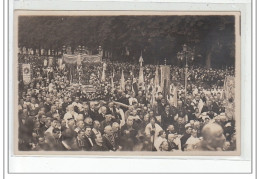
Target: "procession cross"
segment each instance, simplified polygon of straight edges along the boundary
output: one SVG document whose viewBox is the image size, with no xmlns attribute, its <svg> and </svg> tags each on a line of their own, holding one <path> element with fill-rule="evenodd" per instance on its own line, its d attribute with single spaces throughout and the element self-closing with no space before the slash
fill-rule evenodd
<svg viewBox="0 0 260 179">
<path fill-rule="evenodd" d="M 166 60 L 166 57 L 164 61 L 165 65 L 166 65 L 167 58 Z"/>
</svg>

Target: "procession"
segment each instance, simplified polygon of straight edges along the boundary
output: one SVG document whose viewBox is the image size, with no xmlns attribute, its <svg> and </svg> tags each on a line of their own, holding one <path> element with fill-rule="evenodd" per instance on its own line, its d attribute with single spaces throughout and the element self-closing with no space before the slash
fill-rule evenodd
<svg viewBox="0 0 260 179">
<path fill-rule="evenodd" d="M 235 107 L 236 96 L 235 91 L 236 85 L 234 20 L 234 16 L 96 16 L 76 17 L 60 16 L 40 17 L 19 17 L 19 39 L 17 55 L 18 109 L 18 116 L 15 120 L 18 124 L 18 151 L 59 151 L 114 152 L 136 151 L 155 152 L 168 152 L 173 154 L 177 152 L 212 151 L 237 151 L 237 121 Z"/>
<path fill-rule="evenodd" d="M 167 65 L 166 59 L 163 65 L 146 65 L 144 59 L 140 55 L 139 64 L 113 62 L 108 59 L 96 59 L 88 57 L 84 54 L 69 55 L 65 52 L 61 58 L 48 56 L 30 55 L 19 54 L 19 62 L 24 64 L 23 69 L 29 65 L 29 71 L 23 70 L 24 74 L 30 73 L 29 79 L 21 78 L 19 82 L 19 150 L 48 151 L 170 151 L 222 150 L 235 150 L 236 145 L 234 112 L 233 107 L 234 95 L 226 85 L 233 80 L 234 70 L 230 69 L 206 69 L 193 67 L 188 70 L 188 76 L 183 68 Z M 210 137 L 208 133 L 217 129 L 223 134 L 217 137 L 211 146 L 206 145 L 206 138 Z"/>
</svg>

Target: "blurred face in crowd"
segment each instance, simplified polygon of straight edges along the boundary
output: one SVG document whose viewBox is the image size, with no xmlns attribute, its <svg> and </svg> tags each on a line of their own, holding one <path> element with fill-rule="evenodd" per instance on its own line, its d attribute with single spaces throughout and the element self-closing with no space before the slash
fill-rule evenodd
<svg viewBox="0 0 260 179">
<path fill-rule="evenodd" d="M 162 151 L 168 151 L 168 145 L 167 141 L 163 141 L 165 142 L 162 142 L 161 147 Z"/>
<path fill-rule="evenodd" d="M 133 110 L 132 113 L 133 116 L 136 116 L 137 114 L 137 110 Z"/>
<path fill-rule="evenodd" d="M 66 127 L 66 122 L 67 121 L 63 120 L 61 122 L 61 127 Z"/>
<path fill-rule="evenodd" d="M 43 145 L 45 143 L 45 139 L 42 137 L 41 137 L 37 140 L 39 141 L 39 145 Z"/>
<path fill-rule="evenodd" d="M 195 98 L 196 101 L 198 102 L 200 100 L 200 96 L 198 94 Z"/>
<path fill-rule="evenodd" d="M 170 106 L 168 105 L 166 105 L 165 110 L 167 112 L 171 111 L 170 110 Z"/>
<path fill-rule="evenodd" d="M 95 109 L 95 105 L 94 102 L 90 102 L 90 107 L 91 109 Z"/>
<path fill-rule="evenodd" d="M 76 101 L 78 104 L 79 100 L 79 97 L 76 97 L 75 99 L 75 103 Z"/>
<path fill-rule="evenodd" d="M 57 124 L 57 120 L 53 120 L 51 123 L 51 126 L 54 128 L 56 128 Z"/>
<path fill-rule="evenodd" d="M 104 133 L 108 135 L 112 135 L 113 134 L 112 127 L 110 126 L 106 126 L 104 130 Z"/>
<path fill-rule="evenodd" d="M 174 126 L 173 125 L 169 125 L 167 129 L 169 130 L 167 131 L 173 132 L 174 130 Z"/>
<path fill-rule="evenodd" d="M 195 110 L 195 113 L 199 113 L 199 109 L 197 107 Z"/>
<path fill-rule="evenodd" d="M 31 103 L 34 103 L 32 104 L 36 103 L 36 100 L 33 96 L 31 99 Z"/>
<path fill-rule="evenodd" d="M 83 140 L 85 137 L 85 132 L 86 131 L 83 130 L 79 131 L 78 136 L 79 139 Z"/>
<path fill-rule="evenodd" d="M 34 126 L 35 129 L 39 129 L 40 127 L 40 122 L 39 121 L 35 121 Z"/>
<path fill-rule="evenodd" d="M 46 103 L 49 104 L 51 103 L 50 97 L 49 99 L 47 96 L 46 101 Z"/>
<path fill-rule="evenodd" d="M 82 121 L 77 121 L 77 127 L 81 129 L 85 128 L 84 127 L 84 122 Z"/>
<path fill-rule="evenodd" d="M 128 117 L 127 121 L 127 125 L 130 126 L 134 125 L 133 124 L 133 118 L 132 117 Z"/>
<path fill-rule="evenodd" d="M 195 138 L 197 138 L 197 130 L 193 129 L 192 128 L 191 135 Z"/>
<path fill-rule="evenodd" d="M 174 139 L 174 134 L 168 134 L 168 140 L 169 142 L 173 142 L 175 138 Z"/>
<path fill-rule="evenodd" d="M 182 117 L 178 117 L 177 121 L 179 125 L 180 124 L 183 124 L 184 120 Z"/>
<path fill-rule="evenodd" d="M 75 129 L 75 121 L 72 119 L 68 121 L 68 127 L 73 130 Z"/>
<path fill-rule="evenodd" d="M 189 134 L 191 134 L 192 130 L 192 128 L 191 127 L 187 127 L 186 129 L 186 133 Z"/>
<path fill-rule="evenodd" d="M 26 102 L 30 102 L 30 96 L 27 96 L 26 98 Z"/>
<path fill-rule="evenodd" d="M 103 143 L 103 139 L 101 134 L 97 134 L 99 135 L 96 135 L 95 142 L 99 144 Z"/>
<path fill-rule="evenodd" d="M 154 117 L 154 112 L 152 111 L 149 112 L 149 116 L 150 118 Z"/>
<path fill-rule="evenodd" d="M 134 106 L 130 105 L 129 107 L 129 111 L 132 112 L 134 110 Z"/>
<path fill-rule="evenodd" d="M 84 119 L 84 118 L 83 114 L 79 114 L 77 118 L 77 121 L 83 121 Z"/>
<path fill-rule="evenodd" d="M 42 123 L 45 123 L 46 121 L 46 116 L 44 115 L 42 115 L 40 119 L 41 124 Z"/>
<path fill-rule="evenodd" d="M 162 105 L 163 104 L 167 103 L 166 102 L 166 101 L 163 97 L 161 100 Z"/>
<path fill-rule="evenodd" d="M 192 125 L 190 126 L 194 126 L 194 122 L 196 122 L 194 120 L 190 120 L 190 122 L 188 122 Z"/>
<path fill-rule="evenodd" d="M 54 104 L 51 108 L 52 113 L 53 112 L 56 112 L 57 108 Z"/>
<path fill-rule="evenodd" d="M 115 122 L 112 124 L 112 129 L 114 133 L 117 132 L 118 132 L 119 128 L 119 124 Z"/>
<path fill-rule="evenodd" d="M 52 116 L 54 119 L 59 120 L 60 120 L 60 115 L 58 113 L 54 113 Z"/>
<path fill-rule="evenodd" d="M 44 91 L 42 91 L 42 96 L 45 97 L 46 96 L 46 92 Z"/>
<path fill-rule="evenodd" d="M 83 105 L 83 109 L 84 111 L 88 111 L 89 110 L 89 106 L 86 104 L 87 105 Z"/>
<path fill-rule="evenodd" d="M 87 118 L 86 117 L 84 121 L 86 124 L 87 125 L 91 126 L 93 121 L 92 122 L 92 118 L 88 117 Z"/>
<path fill-rule="evenodd" d="M 57 109 L 61 107 L 61 106 L 59 102 L 60 101 L 55 101 L 56 110 Z M 59 99 L 59 98 L 58 97 L 58 99 Z"/>
<path fill-rule="evenodd" d="M 230 146 L 230 142 L 226 141 L 224 144 L 223 149 L 225 151 L 229 150 Z"/>
<path fill-rule="evenodd" d="M 144 121 L 147 121 L 145 122 L 149 121 L 149 114 L 146 114 L 144 117 Z"/>
<path fill-rule="evenodd" d="M 183 105 L 182 101 L 178 101 L 177 103 L 177 107 L 182 107 L 182 103 Z"/>
<path fill-rule="evenodd" d="M 94 121 L 94 126 L 93 127 L 98 130 L 100 130 L 100 122 L 98 121 Z"/>
<path fill-rule="evenodd" d="M 210 123 L 212 124 L 207 124 L 203 127 L 202 132 L 203 140 L 205 140 L 208 145 L 214 148 L 222 148 L 224 144 L 225 140 L 225 138 L 223 134 L 223 130 L 221 126 L 215 123 Z"/>
<path fill-rule="evenodd" d="M 161 136 L 162 138 L 166 138 L 166 134 L 165 131 L 164 131 Z"/>
<path fill-rule="evenodd" d="M 109 104 L 108 102 L 108 107 L 111 108 L 115 105 L 113 104 L 115 103 L 111 102 Z"/>
<path fill-rule="evenodd" d="M 102 114 L 106 114 L 107 112 L 107 108 L 103 106 L 102 108 L 101 106 L 101 112 Z"/>
<path fill-rule="evenodd" d="M 162 99 L 163 97 L 164 96 L 160 93 L 158 93 L 158 99 Z"/>
<path fill-rule="evenodd" d="M 61 136 L 61 131 L 59 130 L 54 130 L 53 132 L 53 136 L 55 139 L 59 139 Z"/>
<path fill-rule="evenodd" d="M 151 125 L 155 125 L 155 118 L 151 118 L 150 121 Z"/>
<path fill-rule="evenodd" d="M 112 118 L 112 115 L 108 114 L 109 115 L 105 115 L 105 119 L 107 122 L 111 122 Z"/>
</svg>

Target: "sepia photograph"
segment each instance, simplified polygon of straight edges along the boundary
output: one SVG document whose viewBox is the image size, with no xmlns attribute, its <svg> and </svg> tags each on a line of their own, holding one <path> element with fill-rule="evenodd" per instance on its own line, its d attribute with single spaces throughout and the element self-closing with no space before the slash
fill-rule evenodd
<svg viewBox="0 0 260 179">
<path fill-rule="evenodd" d="M 14 126 L 13 131 L 14 153 L 19 155 L 80 155 L 127 156 L 131 155 L 140 156 L 188 156 L 219 155 L 236 156 L 240 155 L 240 122 L 241 118 L 240 107 L 241 103 L 240 98 L 241 87 L 240 82 L 240 12 L 169 12 L 147 11 L 23 11 L 16 10 L 14 14 L 14 60 L 13 64 L 14 84 Z"/>
</svg>

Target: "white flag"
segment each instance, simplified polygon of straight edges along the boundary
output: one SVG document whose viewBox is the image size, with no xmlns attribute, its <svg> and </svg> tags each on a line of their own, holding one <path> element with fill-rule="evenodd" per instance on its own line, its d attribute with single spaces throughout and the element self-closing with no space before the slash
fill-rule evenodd
<svg viewBox="0 0 260 179">
<path fill-rule="evenodd" d="M 121 90 L 125 91 L 125 82 L 123 70 L 122 69 L 121 82 L 120 86 Z"/>
</svg>

